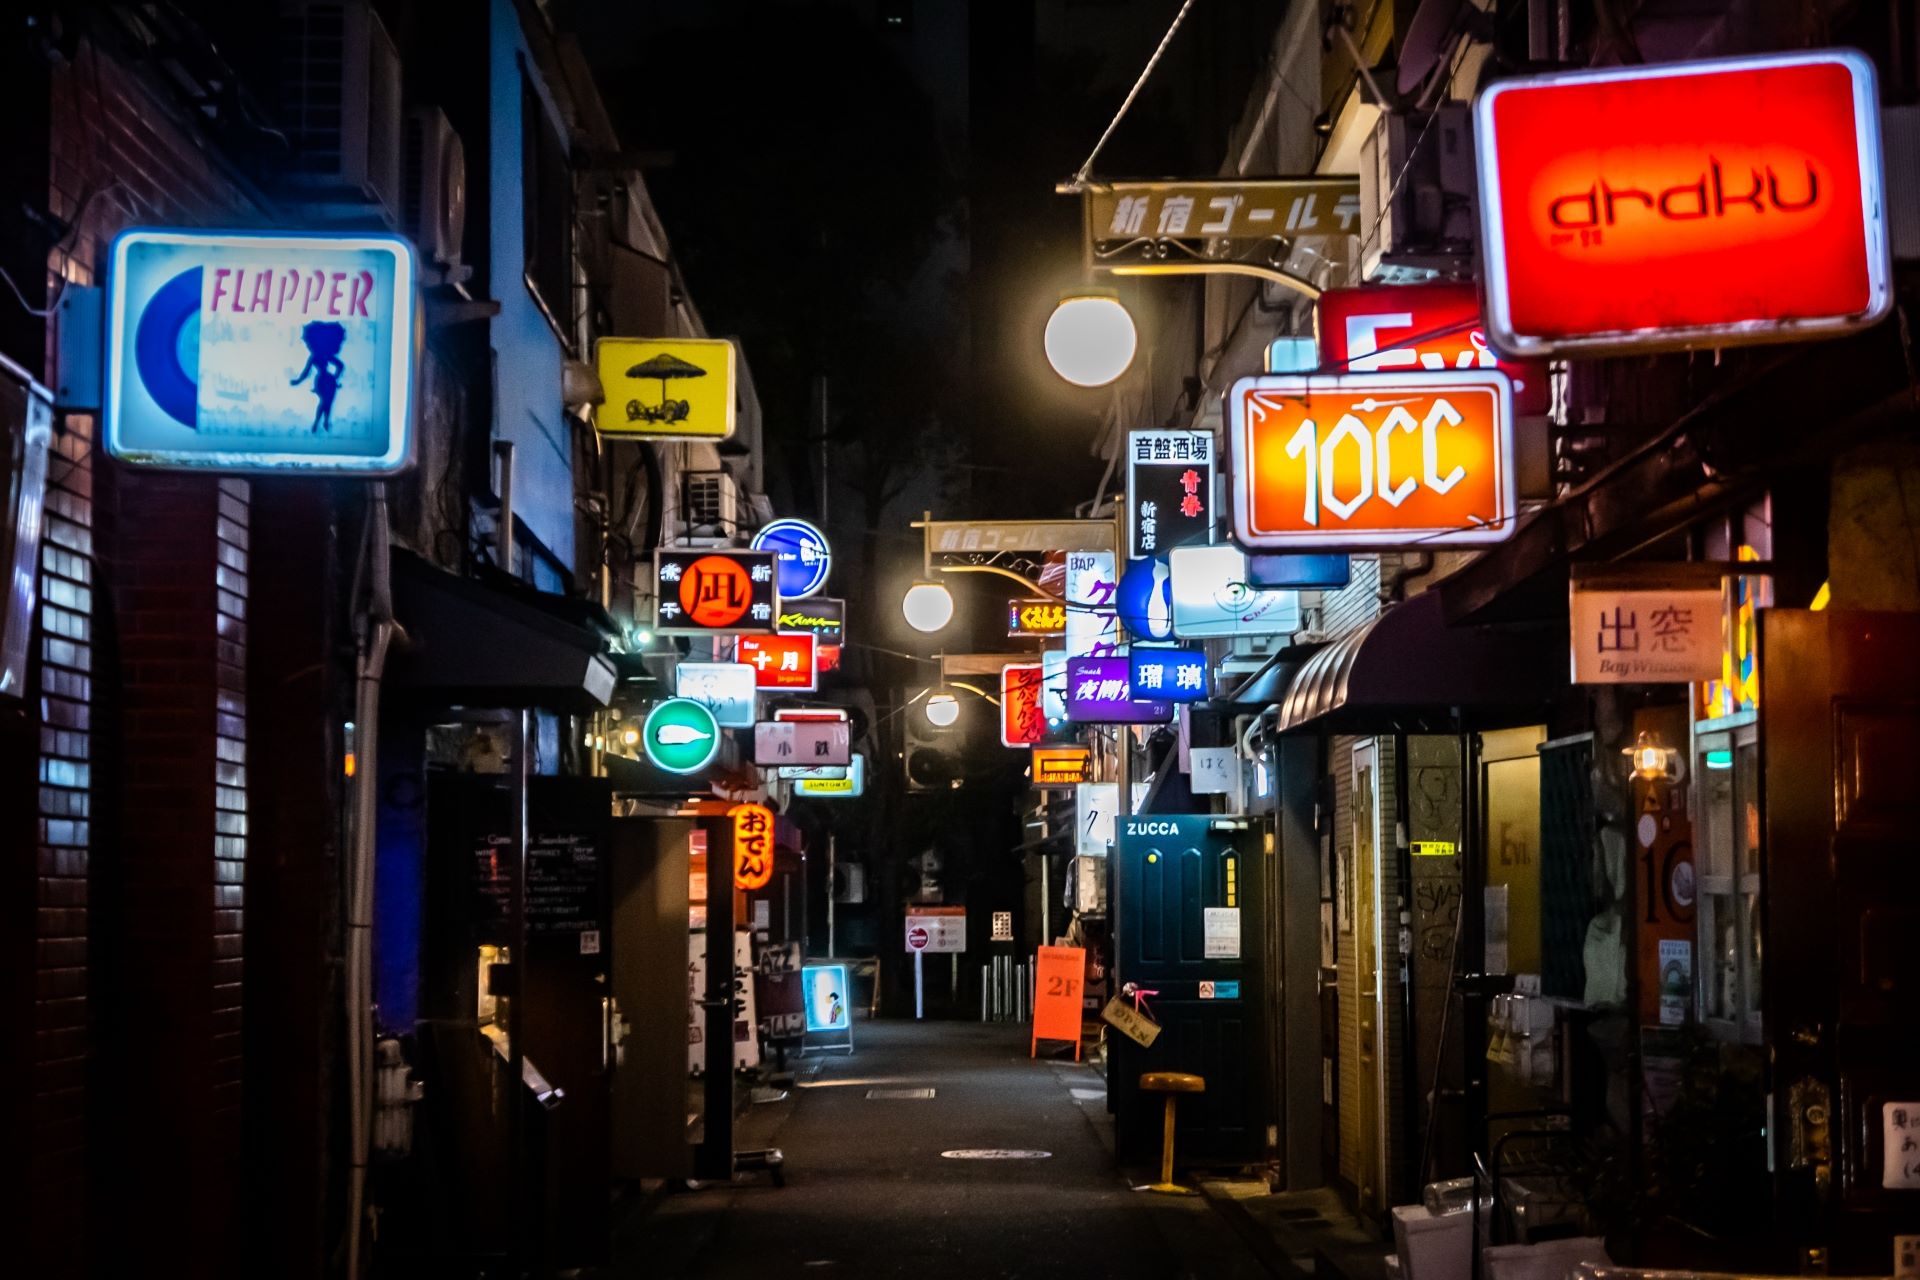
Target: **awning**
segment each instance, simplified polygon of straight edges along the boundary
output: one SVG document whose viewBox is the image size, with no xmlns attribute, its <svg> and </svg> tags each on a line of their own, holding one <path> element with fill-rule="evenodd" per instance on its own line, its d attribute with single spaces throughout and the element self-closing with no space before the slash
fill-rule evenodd
<svg viewBox="0 0 1920 1280">
<path fill-rule="evenodd" d="M 1565 630 L 1548 628 L 1525 632 L 1445 625 L 1438 593 L 1430 590 L 1385 611 L 1379 618 L 1320 650 L 1299 669 L 1280 705 L 1276 729 L 1283 732 L 1308 726 L 1337 732 L 1447 731 L 1457 727 L 1494 727 L 1537 719 L 1567 687 L 1569 659 Z"/>
<path fill-rule="evenodd" d="M 615 668 L 608 655 L 606 635 L 581 623 L 588 618 L 583 605 L 525 588 L 496 586 L 448 573 L 407 552 L 395 551 L 392 562 L 395 615 L 406 636 L 390 656 L 385 680 L 399 693 L 412 693 L 442 704 L 481 707 L 536 707 L 557 711 L 586 711 L 607 705 L 615 684 Z"/>
</svg>

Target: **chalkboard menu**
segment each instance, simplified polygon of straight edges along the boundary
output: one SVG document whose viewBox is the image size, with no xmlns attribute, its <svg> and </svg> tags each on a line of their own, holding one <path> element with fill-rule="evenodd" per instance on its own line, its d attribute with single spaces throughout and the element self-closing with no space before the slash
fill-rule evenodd
<svg viewBox="0 0 1920 1280">
<path fill-rule="evenodd" d="M 525 907 L 528 936 L 535 938 L 590 933 L 603 929 L 607 906 L 607 846 L 610 818 L 604 793 L 592 785 L 601 780 L 537 778 L 531 782 L 529 798 L 529 838 Z M 472 841 L 475 940 L 510 943 L 512 895 L 512 840 L 505 830 L 480 832 Z"/>
</svg>

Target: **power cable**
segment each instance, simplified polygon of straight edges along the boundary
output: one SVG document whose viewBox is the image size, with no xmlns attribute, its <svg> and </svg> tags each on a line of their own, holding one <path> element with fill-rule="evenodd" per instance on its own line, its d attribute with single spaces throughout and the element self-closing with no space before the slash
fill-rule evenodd
<svg viewBox="0 0 1920 1280">
<path fill-rule="evenodd" d="M 1075 173 L 1072 180 L 1074 186 L 1084 185 L 1098 156 L 1130 108 L 1162 58 L 1174 36 L 1194 4 L 1194 0 L 1183 0 L 1181 7 L 1116 113 L 1085 160 Z"/>
</svg>

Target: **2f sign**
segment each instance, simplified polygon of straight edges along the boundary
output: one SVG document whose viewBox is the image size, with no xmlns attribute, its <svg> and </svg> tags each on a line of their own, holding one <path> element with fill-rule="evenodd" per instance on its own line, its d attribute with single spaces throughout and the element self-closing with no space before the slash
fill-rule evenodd
<svg viewBox="0 0 1920 1280">
<path fill-rule="evenodd" d="M 1486 544 L 1511 537 L 1516 502 L 1512 466 L 1512 398 L 1509 378 L 1495 369 L 1322 377 L 1279 376 L 1242 379 L 1229 396 L 1235 487 L 1235 534 L 1242 546 L 1264 549 L 1344 546 Z"/>
</svg>

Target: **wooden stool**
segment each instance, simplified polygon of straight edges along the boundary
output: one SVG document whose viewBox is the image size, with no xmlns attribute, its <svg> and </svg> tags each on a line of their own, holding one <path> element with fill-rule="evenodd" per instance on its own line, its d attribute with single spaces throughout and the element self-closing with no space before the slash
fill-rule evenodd
<svg viewBox="0 0 1920 1280">
<path fill-rule="evenodd" d="M 1197 1190 L 1173 1183 L 1176 1109 L 1178 1095 L 1185 1093 L 1203 1093 L 1206 1087 L 1204 1077 L 1180 1072 L 1148 1072 L 1141 1075 L 1138 1087 L 1145 1092 L 1158 1092 L 1166 1094 L 1164 1117 L 1163 1148 L 1159 1182 L 1135 1189 L 1169 1194 L 1188 1195 L 1198 1194 Z"/>
</svg>

